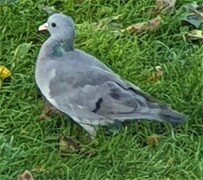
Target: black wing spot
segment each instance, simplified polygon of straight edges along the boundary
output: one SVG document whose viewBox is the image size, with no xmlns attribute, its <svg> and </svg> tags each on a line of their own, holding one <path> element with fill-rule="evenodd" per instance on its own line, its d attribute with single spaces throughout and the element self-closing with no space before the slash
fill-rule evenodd
<svg viewBox="0 0 203 180">
<path fill-rule="evenodd" d="M 103 98 L 99 98 L 96 103 L 96 106 L 94 110 L 91 111 L 95 113 L 100 109 L 101 105 L 102 101 L 103 103 Z"/>
<path fill-rule="evenodd" d="M 120 98 L 120 95 L 118 93 L 112 92 L 110 94 L 111 97 L 117 100 L 121 99 Z"/>
<path fill-rule="evenodd" d="M 117 100 L 121 99 L 120 98 L 119 90 L 117 89 L 111 89 L 111 92 L 109 94 L 111 97 Z"/>
</svg>

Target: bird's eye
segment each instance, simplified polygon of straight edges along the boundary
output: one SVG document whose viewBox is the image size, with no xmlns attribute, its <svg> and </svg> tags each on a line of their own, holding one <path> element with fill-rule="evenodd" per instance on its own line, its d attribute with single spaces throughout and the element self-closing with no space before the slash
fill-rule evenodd
<svg viewBox="0 0 203 180">
<path fill-rule="evenodd" d="M 56 27 L 56 23 L 51 23 L 52 27 Z"/>
</svg>

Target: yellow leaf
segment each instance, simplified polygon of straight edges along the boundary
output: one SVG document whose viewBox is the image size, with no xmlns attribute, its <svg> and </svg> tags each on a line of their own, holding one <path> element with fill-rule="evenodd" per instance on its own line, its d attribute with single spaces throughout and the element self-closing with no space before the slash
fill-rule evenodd
<svg viewBox="0 0 203 180">
<path fill-rule="evenodd" d="M 187 33 L 186 34 L 189 39 L 194 40 L 198 40 L 203 39 L 203 34 L 202 30 L 192 30 L 191 32 Z"/>
<path fill-rule="evenodd" d="M 148 81 L 152 83 L 154 83 L 160 80 L 163 75 L 163 70 L 161 66 L 156 66 L 155 69 L 148 78 Z"/>
<path fill-rule="evenodd" d="M 149 145 L 153 145 L 157 144 L 157 143 L 160 138 L 160 136 L 156 134 L 153 134 L 147 137 L 147 144 Z"/>
<path fill-rule="evenodd" d="M 4 79 L 10 77 L 11 76 L 11 72 L 4 66 L 0 66 L 0 78 Z"/>
</svg>

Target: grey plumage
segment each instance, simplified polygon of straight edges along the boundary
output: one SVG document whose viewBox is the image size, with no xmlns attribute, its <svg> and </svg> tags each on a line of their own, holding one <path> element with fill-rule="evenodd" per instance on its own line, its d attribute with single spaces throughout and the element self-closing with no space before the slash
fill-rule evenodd
<svg viewBox="0 0 203 180">
<path fill-rule="evenodd" d="M 115 120 L 120 121 L 139 119 L 163 120 L 173 124 L 177 124 L 181 123 L 185 120 L 185 116 L 153 98 L 142 91 L 137 87 L 129 82 L 122 79 L 104 64 L 94 57 L 80 50 L 74 48 L 73 43 L 74 45 L 75 32 L 73 20 L 69 17 L 62 14 L 55 14 L 48 18 L 47 23 L 40 27 L 39 30 L 47 29 L 51 35 L 44 43 L 41 48 L 37 59 L 35 77 L 38 86 L 43 95 L 55 108 L 71 117 L 75 121 L 88 131 L 91 135 L 95 135 L 95 128 L 99 125 L 112 124 Z"/>
</svg>

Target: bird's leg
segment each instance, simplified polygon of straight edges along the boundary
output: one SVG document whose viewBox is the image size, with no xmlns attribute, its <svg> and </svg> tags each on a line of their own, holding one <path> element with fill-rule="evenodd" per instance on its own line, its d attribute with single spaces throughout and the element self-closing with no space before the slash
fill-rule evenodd
<svg viewBox="0 0 203 180">
<path fill-rule="evenodd" d="M 43 108 L 42 112 L 40 116 L 40 120 L 44 120 L 45 119 L 52 113 L 57 111 L 56 108 L 53 107 L 50 103 L 45 100 L 44 105 L 44 110 Z"/>
</svg>

